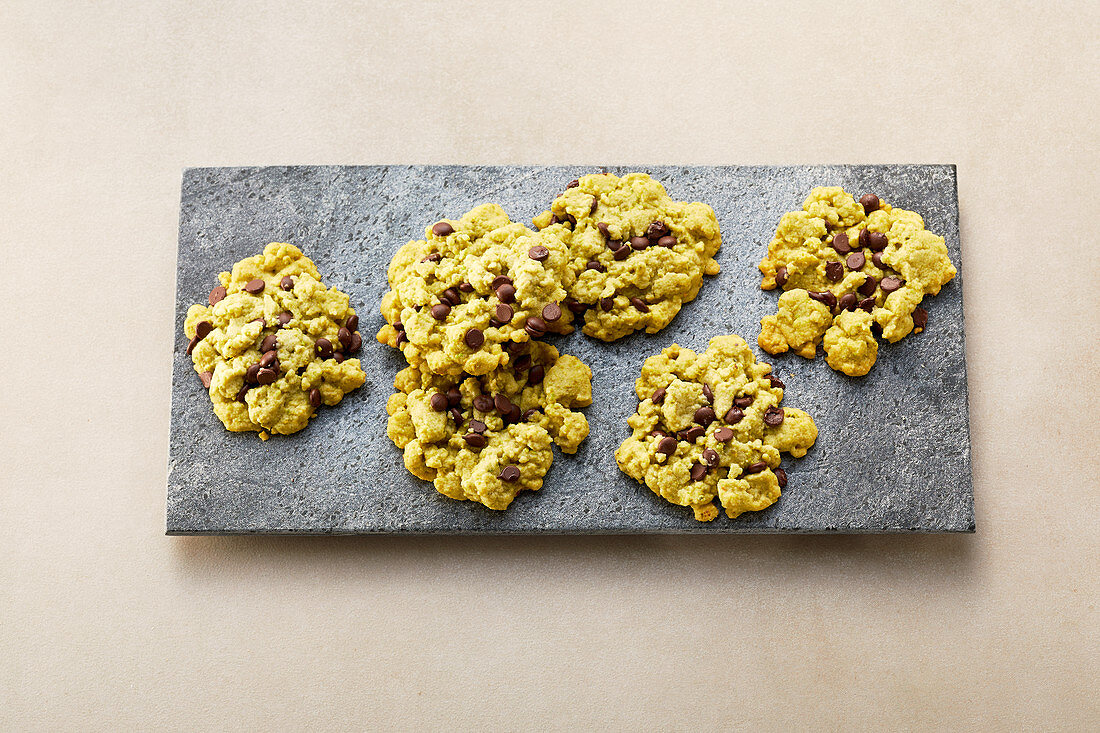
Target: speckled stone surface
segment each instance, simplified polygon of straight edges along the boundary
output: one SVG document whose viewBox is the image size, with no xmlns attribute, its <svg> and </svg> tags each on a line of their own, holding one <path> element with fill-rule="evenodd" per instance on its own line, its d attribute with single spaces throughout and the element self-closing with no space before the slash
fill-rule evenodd
<svg viewBox="0 0 1100 733">
<path fill-rule="evenodd" d="M 644 170 L 663 182 L 673 198 L 704 201 L 714 207 L 722 227 L 721 274 L 709 280 L 666 330 L 654 335 L 641 333 L 607 345 L 577 333 L 549 340 L 593 367 L 594 404 L 586 410 L 592 433 L 575 456 L 557 456 L 541 492 L 523 492 L 505 513 L 448 499 L 404 470 L 401 455 L 385 435 L 385 404 L 403 356 L 373 341 L 388 262 L 395 250 L 440 217 L 456 217 L 478 203 L 499 202 L 514 220 L 528 223 L 574 178 L 592 167 L 481 167 L 413 166 L 212 168 L 186 169 L 182 183 L 167 510 L 167 533 L 653 533 L 974 531 L 961 275 L 923 303 L 930 315 L 927 331 L 881 347 L 878 363 L 867 377 L 854 379 L 829 369 L 821 356 L 810 362 L 790 353 L 771 357 L 755 347 L 760 318 L 776 309 L 777 292 L 760 291 L 758 264 L 782 213 L 796 209 L 814 185 L 840 185 L 856 195 L 873 191 L 892 204 L 921 213 L 928 229 L 945 237 L 953 261 L 961 271 L 955 167 L 941 165 L 852 166 L 608 167 L 615 174 Z M 674 342 L 701 351 L 713 335 L 741 334 L 786 384 L 784 404 L 808 410 L 821 430 L 817 443 L 803 459 L 783 458 L 790 481 L 778 503 L 761 512 L 698 524 L 689 509 L 668 504 L 618 471 L 612 452 L 629 432 L 625 420 L 637 405 L 632 388 L 644 358 Z M 204 301 L 218 273 L 272 241 L 293 242 L 317 263 L 327 284 L 348 292 L 361 317 L 367 383 L 336 408 L 327 408 L 302 432 L 261 442 L 254 433 L 228 433 L 219 423 L 185 352 L 182 323 L 189 304 Z"/>
</svg>

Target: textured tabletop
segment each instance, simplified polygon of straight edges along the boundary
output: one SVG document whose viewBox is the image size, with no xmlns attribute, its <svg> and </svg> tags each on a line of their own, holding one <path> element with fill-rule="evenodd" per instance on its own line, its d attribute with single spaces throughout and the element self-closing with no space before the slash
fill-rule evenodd
<svg viewBox="0 0 1100 733">
<path fill-rule="evenodd" d="M 382 322 L 377 306 L 387 286 L 385 271 L 395 249 L 441 217 L 457 217 L 478 203 L 499 202 L 514 220 L 527 223 L 572 179 L 592 168 L 416 166 L 205 168 L 184 171 L 181 201 L 167 513 L 168 533 L 667 533 L 974 531 L 961 275 L 923 303 L 930 315 L 927 331 L 881 347 L 878 363 L 867 377 L 854 379 L 792 354 L 769 356 L 755 346 L 761 317 L 776 310 L 777 293 L 760 291 L 758 264 L 782 213 L 799 208 L 812 186 L 838 184 L 856 195 L 872 191 L 893 205 L 919 212 L 929 230 L 944 236 L 955 266 L 961 266 L 955 166 L 888 165 L 884 166 L 608 167 L 615 174 L 644 170 L 662 182 L 675 199 L 704 201 L 715 209 L 722 228 L 721 275 L 707 280 L 698 296 L 659 334 L 638 334 L 607 344 L 577 333 L 549 340 L 592 366 L 594 402 L 586 411 L 592 433 L 574 456 L 557 455 L 541 491 L 521 493 L 506 512 L 494 512 L 477 504 L 450 500 L 404 470 L 401 453 L 387 438 L 385 404 L 404 357 L 371 338 Z M 787 385 L 783 405 L 807 410 L 820 428 L 818 442 L 803 459 L 783 458 L 790 481 L 778 503 L 763 511 L 699 524 L 688 508 L 670 505 L 619 471 L 612 454 L 629 432 L 626 421 L 637 405 L 632 386 L 645 357 L 673 343 L 701 351 L 713 335 L 740 334 Z M 348 292 L 361 317 L 366 384 L 336 408 L 326 409 L 302 432 L 261 442 L 254 433 L 228 433 L 218 421 L 184 351 L 183 320 L 189 304 L 204 301 L 218 273 L 274 240 L 294 243 L 317 263 L 326 284 Z"/>
</svg>

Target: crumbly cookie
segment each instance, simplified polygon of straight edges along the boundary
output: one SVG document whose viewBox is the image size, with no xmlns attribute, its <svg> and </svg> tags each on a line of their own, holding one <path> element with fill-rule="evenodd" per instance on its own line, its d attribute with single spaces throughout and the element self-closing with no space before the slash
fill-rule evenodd
<svg viewBox="0 0 1100 733">
<path fill-rule="evenodd" d="M 538 490 L 553 460 L 552 441 L 567 453 L 574 453 L 590 431 L 585 416 L 573 409 L 591 404 L 591 370 L 577 358 L 560 354 L 553 346 L 531 340 L 510 364 L 480 376 L 447 377 L 411 365 L 399 373 L 395 381 L 396 393 L 389 398 L 387 434 L 404 453 L 405 467 L 419 478 L 434 481 L 437 491 L 453 499 L 477 501 L 492 509 L 506 509 L 521 489 Z"/>
<path fill-rule="evenodd" d="M 695 299 L 705 275 L 717 275 L 720 268 L 714 257 L 722 242 L 716 215 L 710 205 L 674 201 L 659 182 L 644 173 L 632 173 L 621 178 L 610 174 L 591 174 L 577 179 L 533 222 L 541 230 L 562 232 L 569 238 L 570 265 L 575 276 L 566 305 L 577 315 L 584 314 L 584 333 L 609 342 L 643 328 L 653 334 L 668 325 L 684 303 Z"/>
<path fill-rule="evenodd" d="M 801 458 L 816 441 L 817 429 L 809 414 L 791 407 L 780 407 L 785 385 L 771 374 L 771 365 L 758 363 L 743 338 L 733 335 L 714 337 L 702 354 L 674 345 L 646 359 L 634 388 L 641 404 L 628 421 L 634 433 L 621 444 L 614 455 L 621 470 L 673 504 L 692 507 L 696 520 L 711 521 L 719 512 L 712 500 L 717 498 L 730 518 L 774 504 L 788 480 L 785 471 L 779 467 L 781 451 Z"/>
<path fill-rule="evenodd" d="M 800 211 L 785 213 L 759 267 L 763 274 L 762 289 L 784 288 L 776 314 L 762 318 L 758 344 L 772 355 L 791 350 L 806 358 L 814 358 L 817 344 L 823 341 L 829 366 L 850 376 L 866 375 L 877 359 L 876 332 L 891 343 L 926 327 L 928 313 L 919 306 L 925 295 L 934 295 L 957 274 L 942 238 L 925 230 L 922 218 L 916 213 L 892 207 L 871 193 L 858 200 L 838 187 L 813 188 Z"/>
<path fill-rule="evenodd" d="M 432 372 L 443 375 L 484 374 L 508 363 L 512 352 L 529 339 L 541 337 L 548 332 L 570 333 L 573 314 L 561 305 L 573 277 L 568 265 L 568 250 L 559 232 L 536 232 L 510 220 L 502 208 L 492 203 L 478 206 L 457 220 L 444 220 L 426 228 L 425 239 L 409 241 L 394 255 L 387 273 L 391 289 L 383 298 L 381 309 L 387 323 L 377 334 L 378 341 L 401 349 L 410 364 L 423 364 Z"/>
<path fill-rule="evenodd" d="M 207 305 L 191 305 L 183 327 L 190 341 L 187 351 L 213 403 L 214 412 L 230 431 L 258 431 L 265 440 L 268 433 L 289 434 L 303 429 L 322 404 L 337 405 L 347 393 L 365 384 L 365 376 L 358 359 L 349 357 L 361 347 L 358 319 L 346 293 L 324 287 L 316 266 L 294 245 L 271 242 L 260 255 L 244 259 L 218 276 L 220 284 L 210 291 Z"/>
</svg>

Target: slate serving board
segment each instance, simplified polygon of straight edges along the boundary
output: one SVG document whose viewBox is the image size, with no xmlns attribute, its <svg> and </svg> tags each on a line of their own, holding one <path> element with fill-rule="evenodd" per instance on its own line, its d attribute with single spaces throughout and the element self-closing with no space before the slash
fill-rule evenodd
<svg viewBox="0 0 1100 733">
<path fill-rule="evenodd" d="M 857 196 L 869 191 L 923 216 L 928 229 L 945 237 L 953 262 L 961 268 L 955 167 L 950 165 L 862 165 L 844 166 L 608 167 L 616 175 L 642 169 L 661 181 L 675 199 L 705 201 L 715 209 L 722 228 L 721 271 L 665 330 L 606 344 L 577 333 L 550 340 L 593 368 L 594 404 L 586 410 L 592 433 L 574 456 L 557 455 L 541 492 L 522 492 L 505 513 L 446 498 L 404 470 L 401 453 L 387 438 L 385 405 L 395 373 L 405 365 L 401 354 L 374 341 L 389 260 L 399 246 L 442 217 L 457 217 L 479 202 L 499 202 L 514 220 L 529 224 L 571 180 L 594 167 L 326 166 L 186 169 L 182 183 L 167 506 L 168 534 L 271 533 L 505 533 L 974 532 L 961 274 L 924 304 L 930 315 L 926 332 L 880 348 L 878 363 L 866 378 L 854 379 L 790 353 L 771 357 L 755 347 L 761 317 L 776 310 L 777 293 L 760 291 L 758 265 L 782 213 L 796 209 L 814 185 L 841 185 Z M 803 459 L 783 458 L 790 481 L 778 503 L 763 511 L 699 524 L 689 509 L 670 505 L 618 471 L 612 453 L 629 432 L 625 420 L 637 405 L 632 386 L 644 358 L 675 342 L 700 351 L 714 335 L 741 334 L 786 384 L 784 404 L 808 410 L 820 429 L 817 443 Z M 217 274 L 274 240 L 294 243 L 316 262 L 327 284 L 348 292 L 361 317 L 366 384 L 336 408 L 326 408 L 304 431 L 261 442 L 255 434 L 227 433 L 215 416 L 185 351 L 182 323 L 189 304 L 205 301 Z"/>
</svg>

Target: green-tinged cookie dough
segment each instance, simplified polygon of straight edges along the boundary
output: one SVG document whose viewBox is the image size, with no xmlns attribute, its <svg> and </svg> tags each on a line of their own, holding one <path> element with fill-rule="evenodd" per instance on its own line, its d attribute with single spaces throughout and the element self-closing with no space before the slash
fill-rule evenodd
<svg viewBox="0 0 1100 733">
<path fill-rule="evenodd" d="M 409 241 L 394 255 L 387 274 L 391 288 L 383 297 L 381 311 L 387 322 L 377 334 L 378 341 L 401 349 L 410 364 L 425 365 L 433 373 L 454 376 L 464 373 L 482 375 L 509 363 L 509 344 L 541 337 L 548 332 L 571 333 L 573 314 L 561 304 L 573 279 L 562 231 L 537 232 L 510 220 L 502 208 L 492 203 L 476 207 L 457 220 L 444 220 L 426 229 L 425 239 Z"/>
<path fill-rule="evenodd" d="M 823 344 L 829 366 L 851 376 L 865 375 L 876 362 L 878 348 L 873 329 L 891 343 L 924 329 L 928 314 L 919 306 L 925 295 L 934 295 L 957 274 L 942 238 L 925 230 L 922 218 L 916 213 L 892 207 L 870 193 L 858 201 L 838 187 L 814 188 L 799 211 L 785 213 L 759 267 L 763 275 L 761 287 L 767 291 L 778 286 L 787 291 L 780 297 L 777 314 L 762 318 L 758 345 L 774 355 L 791 349 L 805 358 L 814 358 L 818 342 Z"/>
<path fill-rule="evenodd" d="M 700 353 L 674 345 L 646 359 L 634 388 L 640 403 L 636 412 L 627 420 L 634 433 L 620 445 L 615 454 L 620 469 L 672 503 L 691 507 L 699 521 L 711 521 L 719 512 L 713 502 L 716 497 L 730 518 L 768 507 L 776 501 L 787 482 L 786 473 L 779 466 L 782 451 L 801 458 L 816 441 L 817 428 L 808 414 L 798 409 L 780 407 L 784 385 L 770 375 L 772 366 L 758 362 L 742 338 L 733 335 L 714 337 L 705 351 Z"/>
<path fill-rule="evenodd" d="M 713 208 L 705 204 L 674 201 L 659 182 L 644 173 L 632 173 L 621 178 L 608 174 L 583 175 L 552 203 L 551 208 L 533 219 L 536 226 L 545 232 L 553 232 L 569 241 L 570 266 L 575 279 L 568 287 L 570 299 L 566 305 L 577 314 L 584 313 L 586 334 L 609 342 L 641 329 L 653 334 L 668 325 L 684 303 L 695 299 L 706 275 L 716 275 L 720 268 L 714 257 L 722 243 L 719 227 Z"/>
<path fill-rule="evenodd" d="M 188 349 L 196 372 L 208 390 L 215 413 L 230 431 L 258 431 L 265 440 L 269 433 L 290 434 L 304 428 L 321 404 L 337 405 L 345 394 L 365 384 L 365 375 L 357 358 L 347 358 L 361 348 L 358 320 L 346 294 L 322 285 L 317 267 L 292 244 L 271 243 L 262 254 L 242 260 L 218 276 L 221 284 L 211 291 L 207 305 L 191 305 L 183 327 L 190 342 Z"/>
<path fill-rule="evenodd" d="M 585 416 L 573 409 L 592 404 L 591 370 L 577 358 L 560 354 L 553 346 L 532 341 L 514 355 L 513 363 L 480 376 L 448 377 L 412 365 L 399 373 L 395 381 L 396 393 L 389 398 L 387 434 L 403 452 L 406 468 L 419 478 L 433 481 L 438 492 L 455 499 L 476 501 L 492 509 L 506 509 L 521 489 L 538 490 L 553 460 L 552 441 L 567 453 L 574 453 L 590 431 Z"/>
</svg>

